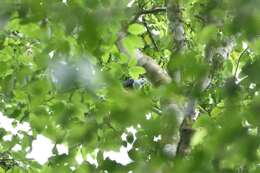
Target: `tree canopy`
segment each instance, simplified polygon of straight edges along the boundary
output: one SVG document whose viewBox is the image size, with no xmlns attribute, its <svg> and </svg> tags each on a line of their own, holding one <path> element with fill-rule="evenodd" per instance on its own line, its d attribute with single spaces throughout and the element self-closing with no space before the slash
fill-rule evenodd
<svg viewBox="0 0 260 173">
<path fill-rule="evenodd" d="M 26 122 L 30 125 L 31 133 L 21 130 L 12 135 L 11 140 L 5 140 L 5 136 L 11 133 L 7 130 L 0 127 L 0 173 L 71 173 L 101 173 L 105 172 L 114 173 L 120 172 L 183 173 L 256 173 L 260 172 L 260 138 L 259 134 L 260 118 L 260 98 L 259 94 L 260 74 L 260 0 L 254 0 L 44 0 L 0 0 L 0 111 L 6 116 L 15 120 L 13 126 Z M 40 133 L 53 141 L 52 155 L 46 163 L 41 164 L 27 157 L 32 148 L 32 143 Z M 125 166 L 104 156 L 105 151 L 111 150 L 118 151 L 121 146 L 126 148 L 132 161 Z M 62 144 L 68 146 L 68 154 L 59 154 L 57 146 Z M 97 161 L 97 165 L 87 162 L 87 155 L 91 155 Z M 79 154 L 83 159 L 82 164 L 75 160 Z M 12 149 L 18 145 L 20 150 Z"/>
</svg>

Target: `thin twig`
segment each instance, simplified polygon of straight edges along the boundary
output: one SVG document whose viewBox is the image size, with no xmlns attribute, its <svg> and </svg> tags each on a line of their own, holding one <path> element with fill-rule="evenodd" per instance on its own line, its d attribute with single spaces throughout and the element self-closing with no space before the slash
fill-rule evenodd
<svg viewBox="0 0 260 173">
<path fill-rule="evenodd" d="M 152 110 L 154 112 L 158 114 L 158 115 L 162 115 L 162 112 L 159 108 L 153 107 Z"/>
<path fill-rule="evenodd" d="M 137 20 L 141 15 L 150 14 L 156 14 L 162 12 L 166 12 L 166 7 L 155 7 L 151 9 L 143 10 L 139 11 L 129 23 L 131 24 L 137 21 Z"/>
<path fill-rule="evenodd" d="M 150 37 L 153 44 L 156 50 L 159 51 L 159 46 L 158 48 L 157 44 L 154 39 L 149 27 L 147 23 L 146 22 L 145 18 L 143 18 L 143 23 L 146 29 L 149 36 Z"/>
<path fill-rule="evenodd" d="M 211 117 L 211 113 L 204 108 L 200 105 L 198 105 L 199 110 L 200 110 L 207 114 Z"/>
<path fill-rule="evenodd" d="M 240 55 L 238 59 L 237 65 L 236 68 L 234 75 L 235 79 L 236 78 L 238 71 L 239 66 L 241 59 L 247 51 L 249 48 L 248 46 L 247 48 L 243 50 L 243 51 Z"/>
<path fill-rule="evenodd" d="M 166 12 L 166 7 L 156 7 L 151 9 L 139 11 L 141 12 L 138 14 L 142 14 L 140 15 L 145 14 L 153 14 L 161 12 Z"/>
</svg>

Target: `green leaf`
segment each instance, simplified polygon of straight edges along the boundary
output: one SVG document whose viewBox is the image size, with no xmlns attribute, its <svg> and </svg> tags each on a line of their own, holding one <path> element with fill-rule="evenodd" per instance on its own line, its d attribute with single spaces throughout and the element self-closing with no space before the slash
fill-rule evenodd
<svg viewBox="0 0 260 173">
<path fill-rule="evenodd" d="M 195 134 L 193 135 L 191 143 L 191 147 L 192 145 L 193 147 L 203 142 L 203 138 L 207 135 L 207 130 L 204 128 L 200 128 L 198 129 L 197 129 Z"/>
<path fill-rule="evenodd" d="M 231 60 L 229 59 L 228 59 L 224 61 L 223 68 L 224 68 L 223 71 L 223 76 L 226 78 L 232 76 L 233 72 L 233 65 Z"/>
<path fill-rule="evenodd" d="M 130 67 L 129 70 L 129 74 L 132 78 L 137 79 L 139 78 L 139 76 L 145 73 L 145 69 L 142 67 L 136 66 L 132 66 L 134 67 Z"/>
<path fill-rule="evenodd" d="M 142 41 L 141 37 L 135 36 L 131 35 L 133 36 L 126 36 L 128 37 L 124 38 L 123 43 L 127 50 L 131 52 L 129 53 L 136 53 L 134 52 L 136 48 L 143 48 L 144 46 L 143 39 Z"/>
<path fill-rule="evenodd" d="M 213 25 L 209 25 L 209 26 L 204 27 L 202 31 L 196 36 L 198 36 L 198 40 L 202 43 L 207 43 L 211 40 L 215 38 L 216 38 L 218 32 L 217 27 Z"/>
<path fill-rule="evenodd" d="M 145 31 L 146 33 L 146 30 L 144 26 L 140 24 L 133 24 L 128 27 L 128 32 L 134 35 L 140 35 L 144 33 Z"/>
</svg>

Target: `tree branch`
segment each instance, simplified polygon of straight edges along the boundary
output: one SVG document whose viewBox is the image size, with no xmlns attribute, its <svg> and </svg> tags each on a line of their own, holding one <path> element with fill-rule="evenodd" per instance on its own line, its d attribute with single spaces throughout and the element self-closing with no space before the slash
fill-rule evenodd
<svg viewBox="0 0 260 173">
<path fill-rule="evenodd" d="M 171 78 L 165 70 L 161 68 L 153 58 L 148 56 L 144 54 L 138 49 L 136 51 L 136 57 L 139 65 L 145 68 L 146 72 L 148 77 L 155 86 L 166 84 L 170 83 L 171 82 Z"/>
<path fill-rule="evenodd" d="M 166 7 L 155 7 L 151 9 L 143 10 L 139 11 L 129 23 L 131 24 L 137 21 L 138 18 L 142 15 L 151 14 L 155 14 L 163 12 L 166 12 Z"/>
<path fill-rule="evenodd" d="M 168 19 L 170 23 L 170 28 L 173 35 L 173 40 L 174 46 L 173 44 L 173 49 L 175 53 L 183 53 L 186 48 L 186 37 L 185 33 L 184 24 L 182 20 L 182 12 L 180 7 L 178 3 L 177 2 L 168 0 L 169 1 L 167 4 L 167 13 Z"/>
<path fill-rule="evenodd" d="M 173 37 L 173 52 L 176 54 L 183 54 L 187 49 L 186 37 L 183 19 L 182 18 L 182 10 L 178 2 L 173 0 L 167 0 L 167 13 L 168 19 L 170 23 L 170 27 Z M 194 128 L 193 130 L 192 127 L 193 122 L 196 118 L 195 107 L 196 109 L 197 99 L 191 94 L 185 95 L 188 99 L 183 113 L 184 113 L 183 121 L 179 125 L 179 133 L 177 137 L 179 140 L 177 147 L 177 151 L 176 154 L 181 155 L 185 155 L 189 153 L 190 147 L 190 141 L 194 132 Z M 209 54 L 205 54 L 205 62 L 212 63 L 212 60 L 215 55 L 221 55 L 222 59 L 227 59 L 229 55 L 232 50 L 234 45 L 231 38 L 226 46 L 222 46 L 218 48 L 212 48 Z M 203 92 L 211 83 L 211 78 L 208 73 L 201 81 L 196 82 L 197 87 L 195 88 L 199 89 L 199 92 Z M 181 81 L 181 74 L 179 70 L 174 75 L 175 81 L 180 84 Z"/>
<path fill-rule="evenodd" d="M 190 146 L 189 146 L 192 136 L 194 132 L 194 129 L 192 129 L 192 125 L 195 118 L 196 99 L 192 97 L 190 97 L 186 110 L 186 117 L 181 125 L 180 130 L 180 140 L 178 144 L 177 153 L 179 155 L 185 155 L 190 152 Z M 210 51 L 210 53 L 206 54 L 205 60 L 209 63 L 214 63 L 212 62 L 213 58 L 217 55 L 220 55 L 223 60 L 227 59 L 233 49 L 234 45 L 234 44 L 231 38 L 229 41 L 228 39 L 227 45 L 216 48 L 210 45 L 205 51 Z M 200 92 L 203 92 L 211 83 L 211 79 L 208 74 L 201 82 L 200 80 L 199 86 Z"/>
<path fill-rule="evenodd" d="M 159 66 L 157 62 L 151 57 L 142 53 L 140 49 L 136 49 L 135 52 L 135 57 L 137 61 L 138 65 L 142 66 L 145 70 L 149 80 L 156 86 L 169 83 L 171 82 L 171 78 L 165 70 Z M 125 48 L 122 41 L 123 41 L 123 39 L 126 35 L 126 33 L 121 32 L 120 34 L 119 32 L 119 37 L 116 43 L 119 50 L 130 58 L 131 58 L 130 54 L 129 53 Z"/>
<path fill-rule="evenodd" d="M 177 126 L 178 124 L 179 132 L 176 134 L 174 134 L 176 140 L 172 140 L 173 146 L 176 146 L 174 155 L 173 156 L 186 154 L 188 152 L 190 140 L 193 133 L 193 129 L 191 127 L 191 118 L 195 111 L 195 106 L 196 100 L 192 98 L 190 98 L 187 102 L 186 108 L 184 108 L 182 115 L 176 115 L 179 116 L 183 116 L 181 117 L 175 117 L 179 120 Z M 167 3 L 167 14 L 169 22 L 169 26 L 172 33 L 173 46 L 172 46 L 174 54 L 181 54 L 185 51 L 187 47 L 186 42 L 186 38 L 184 26 L 182 19 L 181 9 L 178 3 L 175 1 L 168 0 Z M 175 72 L 174 77 L 175 81 L 177 84 L 181 82 L 181 73 L 179 70 Z M 180 105 L 175 105 L 178 106 Z"/>
</svg>

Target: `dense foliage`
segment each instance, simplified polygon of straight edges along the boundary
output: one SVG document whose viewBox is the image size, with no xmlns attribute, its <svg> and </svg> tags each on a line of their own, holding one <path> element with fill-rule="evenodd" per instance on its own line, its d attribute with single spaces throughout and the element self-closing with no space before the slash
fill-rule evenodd
<svg viewBox="0 0 260 173">
<path fill-rule="evenodd" d="M 79 0 L 0 0 L 0 110 L 4 115 L 16 120 L 13 126 L 25 122 L 29 122 L 32 133 L 21 131 L 13 135 L 11 140 L 4 140 L 4 136 L 11 133 L 1 127 L 0 158 L 0 172 L 15 173 L 70 173 L 116 172 L 187 173 L 221 173 L 255 173 L 260 172 L 260 147 L 259 128 L 260 99 L 258 95 L 260 80 L 260 0 Z M 40 134 L 46 136 L 54 142 L 53 154 L 46 163 L 42 165 L 27 157 L 35 137 Z M 123 165 L 102 156 L 104 152 L 110 150 L 118 151 L 121 146 L 127 147 L 131 163 Z M 69 148 L 68 154 L 59 154 L 57 147 L 61 143 Z M 89 164 L 86 155 L 91 154 L 97 161 L 98 165 Z M 80 154 L 84 160 L 81 164 L 75 158 Z M 11 149 L 18 144 L 22 149 L 18 151 Z"/>
</svg>

